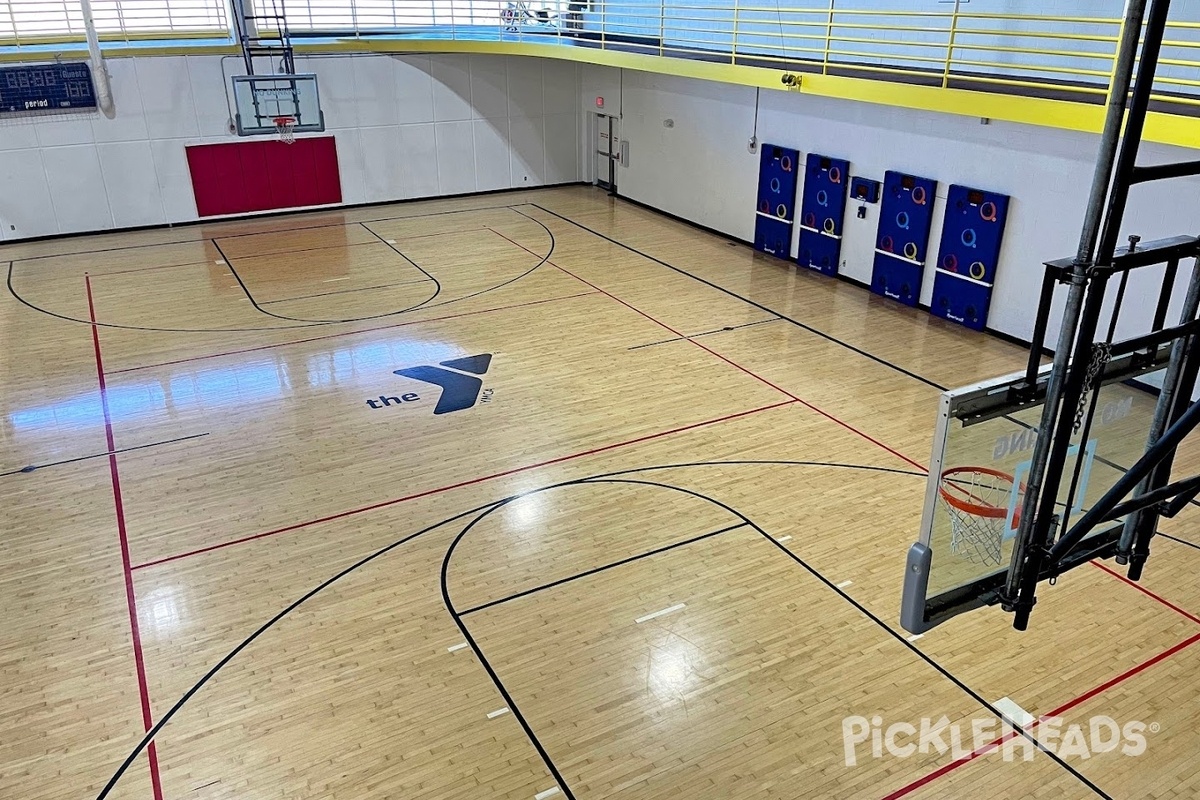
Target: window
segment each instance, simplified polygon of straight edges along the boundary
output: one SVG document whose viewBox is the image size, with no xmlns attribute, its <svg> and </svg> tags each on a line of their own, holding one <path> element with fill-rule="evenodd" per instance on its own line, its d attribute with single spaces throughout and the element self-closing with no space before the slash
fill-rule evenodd
<svg viewBox="0 0 1200 800">
<path fill-rule="evenodd" d="M 414 27 L 486 25 L 497 26 L 501 23 L 501 9 L 505 4 L 504 0 L 284 0 L 288 25 L 293 32 L 316 31 L 383 31 Z M 262 14 L 270 13 L 271 0 L 253 0 Z M 538 0 L 530 6 L 553 6 L 557 0 Z"/>
<path fill-rule="evenodd" d="M 226 36 L 229 29 L 225 0 L 93 0 L 92 7 L 98 32 L 105 37 L 139 34 L 163 34 L 167 36 L 185 33 L 210 33 L 216 36 Z M 79 0 L 0 0 L 0 44 L 33 43 L 39 40 L 66 37 L 84 39 L 84 30 Z"/>
</svg>

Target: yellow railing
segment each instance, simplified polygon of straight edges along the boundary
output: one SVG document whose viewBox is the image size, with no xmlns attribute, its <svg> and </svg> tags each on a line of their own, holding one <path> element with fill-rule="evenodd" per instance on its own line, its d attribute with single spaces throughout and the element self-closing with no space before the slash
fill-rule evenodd
<svg viewBox="0 0 1200 800">
<path fill-rule="evenodd" d="M 1107 96 L 1121 25 L 1120 18 L 1082 14 L 1032 15 L 977 12 L 958 4 L 933 10 L 896 10 L 888 7 L 896 0 L 876 0 L 880 8 L 842 8 L 843 0 L 811 0 L 808 7 L 782 7 L 763 0 L 504 0 L 392 0 L 391 5 L 375 0 L 352 0 L 304 0 L 287 6 L 293 35 L 306 45 L 323 35 L 362 38 L 380 36 L 422 40 L 470 39 L 562 45 L 820 74 L 883 79 L 946 88 L 974 88 L 1095 103 Z M 1154 100 L 1200 108 L 1200 21 L 1174 21 L 1168 26 Z M 5 34 L 4 8 L 50 0 L 0 0 L 0 46 L 78 42 L 79 35 L 29 37 L 19 42 Z M 105 36 L 132 41 L 149 38 L 221 37 L 221 33 L 206 26 L 205 31 L 130 31 Z M 8 25 L 18 31 L 15 18 Z"/>
<path fill-rule="evenodd" d="M 1077 15 L 1030 15 L 976 12 L 965 6 L 943 10 L 908 10 L 880 9 L 838 8 L 838 0 L 806 7 L 780 7 L 753 0 L 726 5 L 690 0 L 684 2 L 629 0 L 594 0 L 582 14 L 582 27 L 526 20 L 502 32 L 503 36 L 544 44 L 553 41 L 571 45 L 774 68 L 782 70 L 903 80 L 947 88 L 978 88 L 1096 102 L 1106 97 L 1123 20 L 1116 17 Z M 1169 24 L 1154 100 L 1200 107 L 1200 22 L 1180 21 Z M 477 32 L 453 27 L 448 35 L 477 37 Z"/>
</svg>

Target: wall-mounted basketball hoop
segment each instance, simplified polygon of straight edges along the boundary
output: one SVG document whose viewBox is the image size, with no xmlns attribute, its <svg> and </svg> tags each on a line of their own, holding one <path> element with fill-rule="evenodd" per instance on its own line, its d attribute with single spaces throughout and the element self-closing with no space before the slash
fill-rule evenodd
<svg viewBox="0 0 1200 800">
<path fill-rule="evenodd" d="M 316 74 L 275 74 L 271 75 L 242 75 L 231 78 L 236 112 L 234 117 L 238 136 L 275 135 L 284 143 L 293 143 L 297 133 L 325 131 L 325 123 L 321 108 Z"/>
</svg>

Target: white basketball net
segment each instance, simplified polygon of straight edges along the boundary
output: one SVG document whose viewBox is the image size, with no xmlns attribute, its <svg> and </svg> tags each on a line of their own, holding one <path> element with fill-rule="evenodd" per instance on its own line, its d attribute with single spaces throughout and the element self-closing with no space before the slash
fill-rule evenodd
<svg viewBox="0 0 1200 800">
<path fill-rule="evenodd" d="M 294 117 L 279 117 L 274 120 L 277 128 L 279 140 L 286 144 L 293 144 L 295 141 L 295 127 L 296 121 Z"/>
<path fill-rule="evenodd" d="M 1006 509 L 1013 483 L 1011 478 L 971 469 L 964 469 L 943 474 L 939 493 L 951 519 L 951 552 L 973 563 L 984 565 L 1001 565 L 1004 530 L 1007 516 Z"/>
</svg>

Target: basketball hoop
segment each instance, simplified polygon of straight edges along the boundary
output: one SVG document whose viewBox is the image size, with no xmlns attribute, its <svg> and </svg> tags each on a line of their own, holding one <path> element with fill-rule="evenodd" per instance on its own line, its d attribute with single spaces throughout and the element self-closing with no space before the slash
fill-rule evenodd
<svg viewBox="0 0 1200 800">
<path fill-rule="evenodd" d="M 1007 509 L 1015 478 L 1007 473 L 984 467 L 965 466 L 947 469 L 941 475 L 939 494 L 950 514 L 952 528 L 951 551 L 973 563 L 985 565 L 1000 565 Z M 1020 511 L 1014 513 L 1013 527 L 1019 525 Z"/>
<path fill-rule="evenodd" d="M 281 116 L 273 118 L 278 134 L 279 140 L 286 144 L 295 144 L 295 129 L 296 121 L 295 117 L 289 116 Z"/>
</svg>

